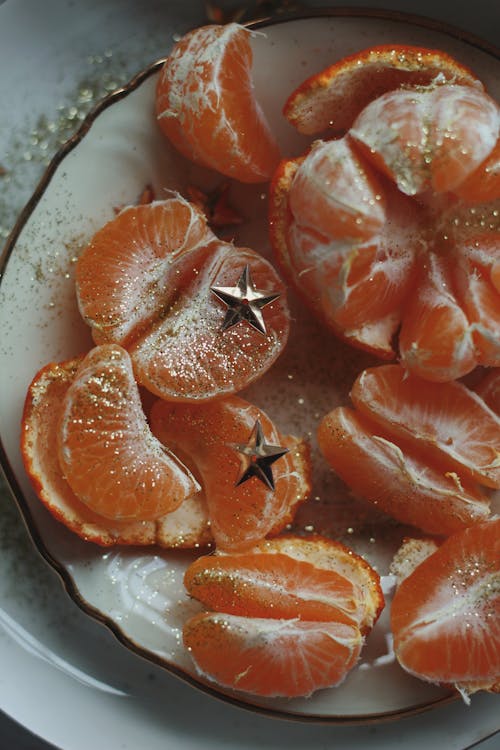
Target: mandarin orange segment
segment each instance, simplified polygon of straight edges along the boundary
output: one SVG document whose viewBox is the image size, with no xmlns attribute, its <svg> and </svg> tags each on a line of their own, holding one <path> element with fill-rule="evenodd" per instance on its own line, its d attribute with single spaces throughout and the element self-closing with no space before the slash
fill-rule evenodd
<svg viewBox="0 0 500 750">
<path fill-rule="evenodd" d="M 396 656 L 404 669 L 423 680 L 439 683 L 453 683 L 466 693 L 498 686 L 500 671 L 500 519 L 497 518 L 471 527 L 450 537 L 431 555 L 420 564 L 397 588 L 392 604 L 391 621 Z"/>
<path fill-rule="evenodd" d="M 167 400 L 198 401 L 216 398 L 238 392 L 257 379 L 272 366 L 283 350 L 289 335 L 289 315 L 285 297 L 285 288 L 271 265 L 250 249 L 234 247 L 225 243 L 212 243 L 208 256 L 190 285 L 179 294 L 174 304 L 140 337 L 129 347 L 139 382 L 158 396 Z M 262 312 L 266 331 L 264 335 L 244 320 L 224 331 L 223 326 L 228 307 L 216 297 L 211 287 L 235 287 L 246 266 L 250 268 L 253 282 L 262 296 L 279 295 L 276 300 L 264 308 Z"/>
<path fill-rule="evenodd" d="M 245 552 L 236 554 L 219 553 L 199 558 L 186 571 L 184 582 L 189 594 L 197 599 L 210 609 L 250 617 L 294 618 L 317 621 L 336 621 L 357 625 L 364 634 L 371 629 L 384 605 L 384 599 L 380 585 L 380 577 L 365 560 L 340 543 L 315 535 L 306 538 L 289 534 L 272 539 L 264 540 Z"/>
<path fill-rule="evenodd" d="M 318 622 L 245 617 L 219 613 L 203 613 L 188 620 L 183 628 L 183 638 L 199 673 L 203 678 L 228 688 L 263 696 L 282 696 L 287 697 L 308 696 L 318 689 L 336 686 L 342 682 L 357 660 L 364 640 L 356 626 L 335 622 Z"/>
<path fill-rule="evenodd" d="M 285 619 L 299 619 L 313 621 L 336 621 L 356 625 L 356 592 L 349 580 L 334 572 L 320 569 L 305 561 L 299 561 L 280 553 L 270 554 L 249 552 L 236 555 L 219 555 L 200 558 L 187 569 L 184 581 L 188 593 L 200 601 L 209 609 L 250 617 L 269 617 Z"/>
<path fill-rule="evenodd" d="M 239 390 L 262 375 L 274 362 L 285 346 L 289 330 L 289 316 L 283 284 L 271 265 L 254 251 L 217 240 L 207 225 L 205 217 L 196 207 L 178 196 L 161 202 L 126 209 L 97 233 L 78 259 L 76 274 L 77 296 L 83 317 L 91 327 L 96 341 L 120 343 L 132 356 L 136 377 L 140 383 L 162 398 L 192 401 L 216 397 Z M 226 309 L 211 291 L 211 286 L 235 286 L 247 264 L 258 293 L 280 295 L 262 311 L 267 334 L 257 331 L 244 321 L 222 332 Z"/>
<path fill-rule="evenodd" d="M 328 462 L 354 493 L 376 505 L 379 510 L 392 516 L 403 523 L 415 526 L 430 534 L 449 535 L 460 529 L 486 519 L 490 513 L 487 499 L 476 485 L 436 460 L 432 461 L 412 446 L 398 445 L 391 440 L 387 433 L 365 417 L 346 407 L 338 407 L 323 418 L 318 430 L 319 447 Z"/>
<path fill-rule="evenodd" d="M 127 207 L 98 231 L 79 257 L 76 267 L 76 285 L 79 308 L 84 319 L 91 327 L 93 335 L 98 343 L 113 342 L 126 346 L 175 302 L 180 289 L 187 285 L 208 254 L 207 247 L 216 237 L 207 225 L 205 216 L 192 204 L 179 197 L 144 205 Z"/>
<path fill-rule="evenodd" d="M 317 141 L 298 167 L 289 191 L 289 207 L 298 223 L 334 239 L 350 238 L 359 240 L 371 237 L 382 227 L 385 221 L 384 193 L 373 171 L 360 161 L 347 138 L 325 142 Z"/>
<path fill-rule="evenodd" d="M 159 77 L 156 96 L 156 113 L 160 128 L 180 152 L 192 161 L 244 182 L 265 182 L 270 178 L 279 160 L 279 148 L 255 96 L 251 75 L 252 51 L 250 42 L 251 32 L 235 23 L 224 25 L 213 25 L 201 27 L 186 34 L 175 46 L 165 63 Z"/>
<path fill-rule="evenodd" d="M 456 297 L 454 281 L 451 268 L 451 259 L 429 252 L 425 263 L 420 267 L 417 280 L 417 288 L 404 309 L 399 340 L 399 346 L 402 362 L 410 371 L 425 379 L 438 382 L 451 380 L 461 377 L 474 369 L 478 359 L 470 321 Z"/>
<path fill-rule="evenodd" d="M 469 319 L 472 335 L 481 365 L 496 367 L 500 366 L 500 290 L 495 282 L 495 265 L 500 263 L 495 258 L 500 259 L 500 233 L 492 232 L 488 235 L 472 236 L 468 243 L 464 242 L 457 249 L 457 262 L 455 268 L 455 274 L 457 297 Z"/>
<path fill-rule="evenodd" d="M 468 204 L 472 205 L 500 199 L 500 138 L 487 158 L 461 183 L 455 191 L 456 195 Z"/>
<path fill-rule="evenodd" d="M 372 101 L 359 115 L 349 132 L 363 147 L 365 155 L 394 180 L 401 191 L 408 195 L 416 195 L 432 187 L 437 192 L 455 190 L 473 173 L 490 154 L 497 142 L 499 131 L 499 113 L 497 104 L 485 94 L 472 87 L 444 85 L 421 91 L 410 89 L 392 91 Z"/>
<path fill-rule="evenodd" d="M 234 396 L 198 405 L 168 403 L 158 400 L 153 406 L 150 417 L 151 429 L 162 442 L 185 460 L 201 480 L 208 504 L 212 533 L 218 547 L 229 551 L 245 549 L 269 534 L 276 534 L 292 519 L 297 507 L 310 493 L 310 462 L 308 446 L 301 440 L 291 436 L 282 435 L 263 411 L 243 399 Z M 239 447 L 248 443 L 257 420 L 260 422 L 266 444 L 284 447 L 289 451 L 272 465 L 274 490 L 254 476 L 236 486 L 241 476 L 242 459 Z"/>
<path fill-rule="evenodd" d="M 25 467 L 34 489 L 40 500 L 56 519 L 83 539 L 103 546 L 124 545 L 147 545 L 158 544 L 165 547 L 204 547 L 211 541 L 206 503 L 201 492 L 185 500 L 178 509 L 155 521 L 112 520 L 95 513 L 76 496 L 63 475 L 56 450 L 60 415 L 64 398 L 83 360 L 80 358 L 58 364 L 49 364 L 37 373 L 27 393 L 22 422 L 21 451 Z"/>
<path fill-rule="evenodd" d="M 389 91 L 403 87 L 435 85 L 450 82 L 482 89 L 482 85 L 470 70 L 452 57 L 441 51 L 405 45 L 381 45 L 366 49 L 344 58 L 309 78 L 292 93 L 285 104 L 284 113 L 287 118 L 302 134 L 315 135 L 329 129 L 339 132 L 347 130 L 361 110 L 372 101 Z"/>
<path fill-rule="evenodd" d="M 269 555 L 276 554 L 284 555 L 298 561 L 311 563 L 316 568 L 334 573 L 350 581 L 356 591 L 356 621 L 361 630 L 364 634 L 371 629 L 379 616 L 384 606 L 384 599 L 379 575 L 368 563 L 364 558 L 354 552 L 354 550 L 337 541 L 315 534 L 310 534 L 306 537 L 292 534 L 282 534 L 277 537 L 263 540 L 252 548 L 253 552 Z"/>
<path fill-rule="evenodd" d="M 398 365 L 385 365 L 363 371 L 356 380 L 351 391 L 351 398 L 357 410 L 375 422 L 395 439 L 401 438 L 447 461 L 460 473 L 466 473 L 480 483 L 493 488 L 500 488 L 500 421 L 477 395 L 458 382 L 432 383 L 419 378 Z"/>
<path fill-rule="evenodd" d="M 200 487 L 187 468 L 152 435 L 145 418 L 129 355 L 121 346 L 110 344 L 97 347 L 90 351 L 81 364 L 63 400 L 58 429 L 58 448 L 60 464 L 67 482 L 81 501 L 96 513 L 109 519 L 154 520 L 175 509 L 188 497 L 199 491 Z"/>
</svg>

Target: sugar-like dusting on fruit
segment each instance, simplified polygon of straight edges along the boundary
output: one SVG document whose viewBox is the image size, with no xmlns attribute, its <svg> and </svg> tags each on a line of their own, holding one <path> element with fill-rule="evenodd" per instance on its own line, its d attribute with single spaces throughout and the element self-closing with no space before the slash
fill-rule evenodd
<svg viewBox="0 0 500 750">
<path fill-rule="evenodd" d="M 176 297 L 180 274 L 184 272 L 185 255 L 190 252 L 193 265 L 198 251 L 216 238 L 208 227 L 204 215 L 179 195 L 165 201 L 159 201 L 143 206 L 128 207 L 96 234 L 77 262 L 76 275 L 77 296 L 81 314 L 99 337 L 122 344 L 127 342 L 158 316 L 158 311 L 166 308 Z"/>
<path fill-rule="evenodd" d="M 184 498 L 199 490 L 199 485 L 186 468 L 151 434 L 144 415 L 129 356 L 124 349 L 115 345 L 105 345 L 91 351 L 84 360 L 64 399 L 60 420 L 59 441 L 59 457 L 66 479 L 80 500 L 101 515 L 115 519 L 153 520 L 178 506 Z"/>
<path fill-rule="evenodd" d="M 469 86 L 457 86 L 449 85 L 420 90 L 397 90 L 386 94 L 370 103 L 361 113 L 349 133 L 372 153 L 378 155 L 401 191 L 410 196 L 418 195 L 431 186 L 438 192 L 455 189 L 479 166 L 492 150 L 497 142 L 499 130 L 499 112 L 497 104 L 485 94 Z"/>
</svg>

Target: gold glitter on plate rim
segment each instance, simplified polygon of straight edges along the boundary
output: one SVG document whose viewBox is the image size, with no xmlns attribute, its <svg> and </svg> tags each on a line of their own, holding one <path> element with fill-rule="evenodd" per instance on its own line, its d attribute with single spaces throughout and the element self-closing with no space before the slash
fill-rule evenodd
<svg viewBox="0 0 500 750">
<path fill-rule="evenodd" d="M 335 725 L 355 725 L 387 723 L 402 718 L 416 715 L 447 704 L 458 699 L 458 694 L 453 691 L 444 696 L 405 708 L 378 713 L 369 713 L 354 715 L 330 715 L 297 713 L 266 706 L 253 701 L 252 696 L 240 696 L 208 683 L 173 663 L 163 659 L 133 641 L 117 623 L 83 598 L 70 572 L 47 548 L 8 459 L 0 435 L 0 463 L 10 490 L 22 515 L 34 544 L 42 556 L 59 576 L 69 596 L 84 612 L 106 626 L 126 648 L 152 663 L 168 671 L 193 686 L 214 697 L 229 703 L 270 717 L 308 723 Z M 274 16 L 262 16 L 244 24 L 253 30 L 289 22 L 321 18 L 350 18 L 364 20 L 383 20 L 400 22 L 445 34 L 482 51 L 500 60 L 500 49 L 478 37 L 446 23 L 421 16 L 402 12 L 360 8 L 341 8 L 318 8 L 292 13 L 281 13 Z M 81 141 L 88 132 L 94 121 L 103 111 L 135 90 L 147 79 L 159 71 L 167 58 L 161 58 L 140 72 L 127 83 L 101 100 L 88 114 L 78 129 L 55 154 L 31 197 L 20 214 L 6 241 L 0 257 L 0 285 L 3 278 L 3 273 L 20 234 L 44 193 L 57 169 L 66 157 Z"/>
</svg>

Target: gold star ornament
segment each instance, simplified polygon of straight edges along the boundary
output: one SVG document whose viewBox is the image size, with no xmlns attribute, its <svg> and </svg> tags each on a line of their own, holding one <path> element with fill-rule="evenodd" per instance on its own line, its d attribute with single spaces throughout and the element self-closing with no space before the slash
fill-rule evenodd
<svg viewBox="0 0 500 750">
<path fill-rule="evenodd" d="M 257 419 L 247 444 L 241 444 L 234 446 L 236 450 L 240 455 L 241 461 L 240 474 L 235 486 L 239 486 L 252 477 L 255 477 L 265 484 L 268 488 L 274 491 L 275 487 L 271 465 L 288 452 L 287 448 L 266 444 L 260 422 Z"/>
<path fill-rule="evenodd" d="M 211 287 L 211 291 L 228 307 L 221 329 L 225 331 L 240 322 L 245 321 L 256 330 L 265 335 L 267 333 L 262 312 L 263 308 L 279 298 L 280 294 L 276 293 L 269 295 L 256 289 L 252 280 L 249 266 L 247 263 L 235 287 Z"/>
</svg>

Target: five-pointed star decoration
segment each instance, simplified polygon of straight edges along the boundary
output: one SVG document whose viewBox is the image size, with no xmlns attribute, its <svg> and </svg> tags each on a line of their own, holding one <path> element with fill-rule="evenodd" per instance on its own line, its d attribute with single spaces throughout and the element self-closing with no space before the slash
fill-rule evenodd
<svg viewBox="0 0 500 750">
<path fill-rule="evenodd" d="M 261 309 L 280 297 L 279 293 L 268 295 L 256 289 L 252 280 L 249 266 L 247 263 L 235 287 L 211 287 L 211 290 L 228 308 L 221 328 L 223 332 L 243 320 L 263 335 L 267 333 Z"/>
<path fill-rule="evenodd" d="M 241 459 L 240 475 L 235 485 L 238 486 L 254 476 L 261 481 L 270 489 L 274 491 L 275 487 L 271 465 L 289 451 L 281 446 L 270 445 L 265 442 L 261 425 L 258 418 L 251 433 L 247 444 L 241 444 L 233 446 L 240 455 Z"/>
</svg>

